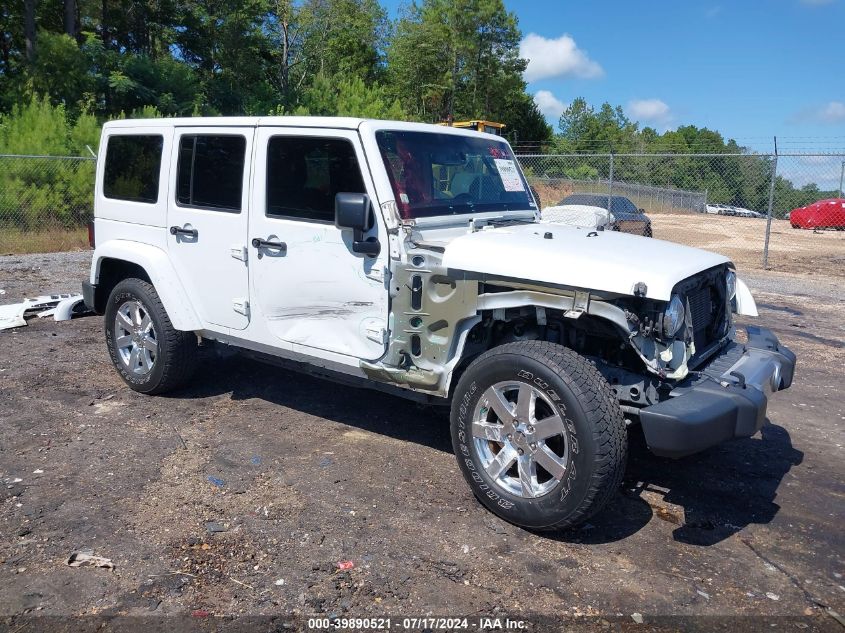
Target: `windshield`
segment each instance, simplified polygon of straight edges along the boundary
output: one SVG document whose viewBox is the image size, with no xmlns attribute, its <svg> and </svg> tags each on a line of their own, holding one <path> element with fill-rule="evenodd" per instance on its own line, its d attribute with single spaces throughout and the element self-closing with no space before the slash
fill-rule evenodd
<svg viewBox="0 0 845 633">
<path fill-rule="evenodd" d="M 536 206 L 509 146 L 504 142 L 481 137 L 425 132 L 395 131 L 378 131 L 376 137 L 396 199 L 401 218 L 408 219 L 432 216 L 534 210 Z"/>
</svg>

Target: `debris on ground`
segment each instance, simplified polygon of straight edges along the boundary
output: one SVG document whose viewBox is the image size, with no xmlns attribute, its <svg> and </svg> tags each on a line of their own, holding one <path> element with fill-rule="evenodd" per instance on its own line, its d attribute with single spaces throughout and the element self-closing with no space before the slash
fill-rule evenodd
<svg viewBox="0 0 845 633">
<path fill-rule="evenodd" d="M 636 612 L 631 615 L 631 616 L 634 622 L 638 624 L 642 624 L 644 620 L 642 614 Z"/>
<path fill-rule="evenodd" d="M 227 531 L 227 527 L 221 523 L 210 521 L 212 522 L 207 522 L 205 526 L 207 531 L 210 533 L 219 533 Z"/>
<path fill-rule="evenodd" d="M 766 597 L 774 601 L 779 601 L 780 597 L 776 594 L 771 592 L 766 592 Z"/>
<path fill-rule="evenodd" d="M 337 563 L 338 570 L 342 571 L 349 570 L 354 568 L 354 562 L 350 560 L 348 561 L 341 561 Z"/>
<path fill-rule="evenodd" d="M 210 483 L 216 487 L 224 487 L 226 482 L 222 479 L 212 476 L 208 476 L 207 479 Z"/>
<path fill-rule="evenodd" d="M 0 330 L 26 326 L 26 318 L 36 315 L 41 318 L 53 316 L 56 321 L 70 320 L 74 316 L 80 316 L 89 312 L 83 301 L 82 295 L 77 293 L 44 295 L 33 298 L 25 298 L 22 302 L 0 306 Z"/>
<path fill-rule="evenodd" d="M 95 555 L 92 550 L 81 550 L 72 553 L 66 561 L 67 566 L 78 567 L 86 565 L 113 570 L 115 566 L 111 560 L 107 558 Z"/>
</svg>

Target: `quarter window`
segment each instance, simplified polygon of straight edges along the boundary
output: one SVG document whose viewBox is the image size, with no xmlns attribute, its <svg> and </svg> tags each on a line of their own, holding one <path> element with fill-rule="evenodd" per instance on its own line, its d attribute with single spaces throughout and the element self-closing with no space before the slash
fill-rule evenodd
<svg viewBox="0 0 845 633">
<path fill-rule="evenodd" d="M 276 136 L 271 138 L 268 144 L 267 183 L 267 202 L 266 215 L 271 216 L 291 217 L 323 222 L 334 222 L 334 199 L 338 192 L 366 193 L 353 145 L 347 140 L 341 139 Z"/>
<path fill-rule="evenodd" d="M 162 135 L 115 135 L 108 138 L 103 181 L 103 193 L 107 198 L 153 204 L 158 201 L 159 182 L 163 140 Z"/>
<path fill-rule="evenodd" d="M 239 213 L 241 209 L 246 140 L 243 136 L 225 135 L 187 135 L 180 138 L 176 198 L 179 205 Z"/>
</svg>

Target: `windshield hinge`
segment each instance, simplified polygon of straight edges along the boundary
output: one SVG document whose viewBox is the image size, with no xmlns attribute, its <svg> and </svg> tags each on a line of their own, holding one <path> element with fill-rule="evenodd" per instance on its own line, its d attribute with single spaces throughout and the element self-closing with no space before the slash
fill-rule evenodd
<svg viewBox="0 0 845 633">
<path fill-rule="evenodd" d="M 564 317 L 573 319 L 577 319 L 582 314 L 588 311 L 589 307 L 590 293 L 586 291 L 576 291 L 573 300 L 573 304 L 572 308 L 564 313 Z"/>
</svg>

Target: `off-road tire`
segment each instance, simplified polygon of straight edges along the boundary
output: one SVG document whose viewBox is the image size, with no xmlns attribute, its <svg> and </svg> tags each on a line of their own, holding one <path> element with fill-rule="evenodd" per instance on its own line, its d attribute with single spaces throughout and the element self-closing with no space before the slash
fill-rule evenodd
<svg viewBox="0 0 845 633">
<path fill-rule="evenodd" d="M 591 363 L 575 352 L 560 345 L 542 341 L 522 341 L 502 345 L 483 354 L 471 363 L 460 379 L 453 395 L 451 415 L 452 442 L 459 466 L 477 498 L 490 510 L 505 520 L 523 527 L 539 531 L 564 529 L 582 523 L 605 507 L 620 488 L 627 459 L 627 433 L 622 412 L 607 382 Z M 554 403 L 568 430 L 575 450 L 570 453 L 570 465 L 557 485 L 546 494 L 532 498 L 512 494 L 496 483 L 483 466 L 472 433 L 473 415 L 485 390 L 503 381 L 523 382 L 538 388 Z"/>
<path fill-rule="evenodd" d="M 197 361 L 197 339 L 194 333 L 175 330 L 153 285 L 143 280 L 135 278 L 129 278 L 118 283 L 111 292 L 104 312 L 104 327 L 108 351 L 113 364 L 123 380 L 133 390 L 147 394 L 163 394 L 182 386 L 192 377 Z M 138 301 L 152 321 L 154 326 L 158 345 L 158 352 L 151 370 L 146 375 L 138 376 L 127 370 L 119 358 L 116 345 L 115 320 L 119 307 L 128 301 Z"/>
</svg>

